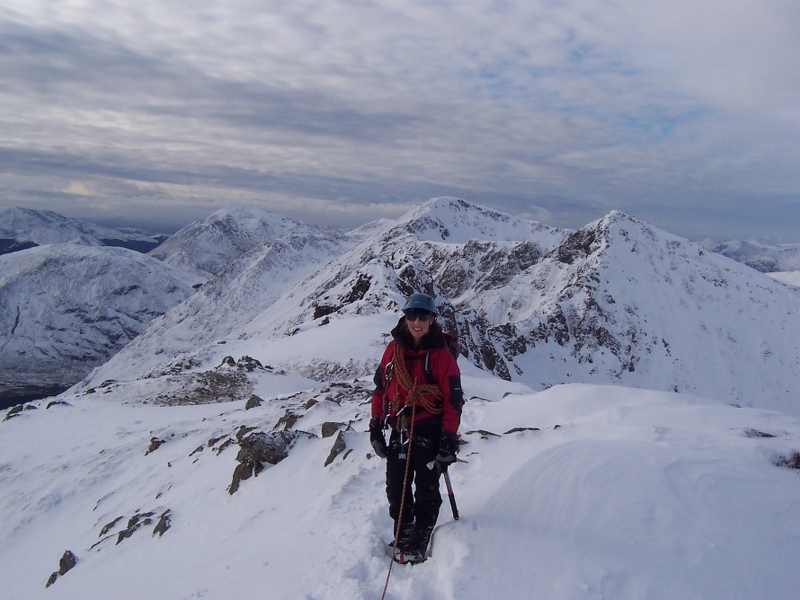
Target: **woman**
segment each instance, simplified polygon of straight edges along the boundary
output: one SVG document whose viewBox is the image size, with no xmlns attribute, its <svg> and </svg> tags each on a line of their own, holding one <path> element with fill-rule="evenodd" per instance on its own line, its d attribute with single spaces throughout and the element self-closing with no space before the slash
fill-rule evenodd
<svg viewBox="0 0 800 600">
<path fill-rule="evenodd" d="M 377 455 L 386 459 L 386 489 L 390 515 L 395 523 L 393 557 L 400 562 L 421 562 L 425 555 L 442 501 L 439 489 L 439 478 L 442 470 L 455 461 L 458 444 L 457 434 L 463 402 L 459 368 L 456 361 L 455 339 L 443 332 L 436 320 L 437 313 L 433 297 L 415 292 L 406 301 L 403 315 L 391 333 L 393 340 L 388 344 L 374 378 L 376 387 L 372 397 L 370 428 L 371 443 Z M 387 446 L 384 431 L 387 427 L 391 430 Z"/>
</svg>

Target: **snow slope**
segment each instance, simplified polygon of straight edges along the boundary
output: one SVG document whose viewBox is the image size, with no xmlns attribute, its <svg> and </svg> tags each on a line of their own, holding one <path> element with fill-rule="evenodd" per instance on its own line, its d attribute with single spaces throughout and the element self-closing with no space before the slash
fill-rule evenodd
<svg viewBox="0 0 800 600">
<path fill-rule="evenodd" d="M 332 385 L 323 390 L 287 376 L 262 373 L 255 388 L 268 402 L 246 411 L 242 402 L 166 407 L 140 403 L 147 381 L 109 387 L 90 396 L 60 398 L 70 404 L 26 411 L 0 424 L 0 574 L 8 600 L 114 597 L 119 600 L 149 598 L 300 598 L 352 600 L 381 597 L 390 564 L 380 542 L 391 535 L 383 494 L 383 462 L 371 455 L 366 431 L 368 382 Z M 464 377 L 468 400 L 462 424 L 462 462 L 450 469 L 462 519 L 454 521 L 444 500 L 431 558 L 421 566 L 393 566 L 385 597 L 395 599 L 547 598 L 552 599 L 795 599 L 800 580 L 795 564 L 800 547 L 800 474 L 778 463 L 800 451 L 800 421 L 765 410 L 732 407 L 695 397 L 612 386 L 566 385 L 535 394 L 522 386 L 484 375 Z M 291 429 L 312 434 L 298 437 L 285 459 L 227 493 L 237 462 L 237 444 L 225 445 L 242 426 L 280 431 L 289 412 L 297 418 Z M 336 423 L 347 449 L 326 465 L 336 437 L 322 437 L 323 423 Z M 66 549 L 77 555 L 77 565 L 44 588 Z M 170 527 L 160 534 L 154 531 L 166 513 Z M 154 451 L 152 439 L 164 441 Z"/>
<path fill-rule="evenodd" d="M 795 286 L 796 287 L 800 287 L 800 271 L 787 271 L 783 272 L 776 272 L 768 274 L 775 280 L 780 281 L 786 284 Z"/>
<path fill-rule="evenodd" d="M 739 404 L 773 408 L 798 414 L 795 404 L 800 385 L 800 299 L 799 291 L 777 283 L 771 278 L 617 211 L 582 229 L 539 262 L 496 289 L 477 292 L 488 321 L 512 330 L 495 336 L 489 329 L 489 340 L 512 347 L 506 354 L 512 374 L 535 388 L 568 381 L 612 383 L 701 395 Z M 473 300 L 468 298 L 454 302 L 458 310 Z"/>
<path fill-rule="evenodd" d="M 121 353 L 112 358 L 92 375 L 92 379 L 133 379 L 171 370 L 176 362 L 187 360 L 201 364 L 218 363 L 223 356 L 232 352 L 223 344 L 234 343 L 244 335 L 252 320 L 264 311 L 268 310 L 300 280 L 315 273 L 330 260 L 354 244 L 357 238 L 335 233 L 299 234 L 285 235 L 257 246 L 234 261 L 198 290 L 196 294 L 160 318 L 155 320 Z"/>
</svg>

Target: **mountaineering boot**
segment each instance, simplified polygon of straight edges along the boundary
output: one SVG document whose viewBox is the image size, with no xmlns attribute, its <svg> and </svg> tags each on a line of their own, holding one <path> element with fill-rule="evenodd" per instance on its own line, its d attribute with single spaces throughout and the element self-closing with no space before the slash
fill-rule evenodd
<svg viewBox="0 0 800 600">
<path fill-rule="evenodd" d="M 417 564 L 425 561 L 427 557 L 426 554 L 434 526 L 422 526 L 416 525 L 407 543 L 399 547 L 399 551 L 395 557 L 395 561 L 402 564 Z"/>
<path fill-rule="evenodd" d="M 393 557 L 394 561 L 400 564 L 418 564 L 424 562 L 427 558 L 424 553 L 412 552 L 399 550 Z"/>
<path fill-rule="evenodd" d="M 408 523 L 402 523 L 400 526 L 400 530 L 397 539 L 392 542 L 390 546 L 399 548 L 403 548 L 408 544 L 412 537 L 414 530 L 414 522 Z M 395 533 L 397 529 L 395 526 Z"/>
</svg>

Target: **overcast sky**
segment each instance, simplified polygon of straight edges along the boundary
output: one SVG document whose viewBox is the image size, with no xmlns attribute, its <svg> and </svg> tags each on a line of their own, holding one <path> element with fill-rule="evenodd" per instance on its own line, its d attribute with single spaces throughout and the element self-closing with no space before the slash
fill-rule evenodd
<svg viewBox="0 0 800 600">
<path fill-rule="evenodd" d="M 431 197 L 449 195 L 560 227 L 578 228 L 616 208 L 689 239 L 767 237 L 773 241 L 800 242 L 800 0 L 479 1 L 461 0 L 156 0 L 1 0 L 0 15 L 0 209 L 18 205 L 111 224 L 130 223 L 166 231 L 205 217 L 230 202 L 252 204 L 305 221 L 351 228 L 379 217 L 395 217 Z"/>
</svg>

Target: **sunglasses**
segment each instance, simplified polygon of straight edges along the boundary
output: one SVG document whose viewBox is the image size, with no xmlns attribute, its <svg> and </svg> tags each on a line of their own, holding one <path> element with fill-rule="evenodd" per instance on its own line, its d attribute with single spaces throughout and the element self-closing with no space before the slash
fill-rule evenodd
<svg viewBox="0 0 800 600">
<path fill-rule="evenodd" d="M 413 309 L 404 312 L 406 320 L 412 322 L 418 320 L 424 322 L 431 320 L 433 318 L 433 314 L 427 311 L 421 310 L 417 310 Z"/>
</svg>

